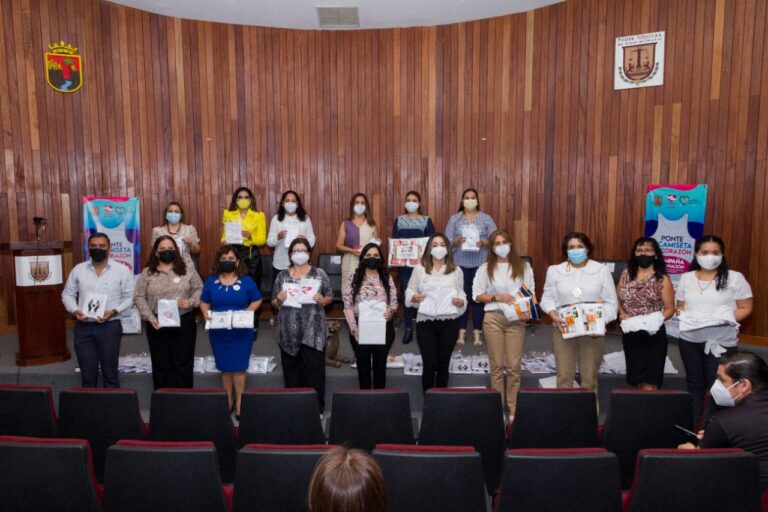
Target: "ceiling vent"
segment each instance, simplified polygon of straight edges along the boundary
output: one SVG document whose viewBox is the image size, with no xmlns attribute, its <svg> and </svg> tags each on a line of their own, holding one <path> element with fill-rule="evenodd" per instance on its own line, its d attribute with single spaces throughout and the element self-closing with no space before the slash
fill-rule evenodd
<svg viewBox="0 0 768 512">
<path fill-rule="evenodd" d="M 350 28 L 359 27 L 359 18 L 358 7 L 317 7 L 317 11 L 320 28 Z"/>
</svg>

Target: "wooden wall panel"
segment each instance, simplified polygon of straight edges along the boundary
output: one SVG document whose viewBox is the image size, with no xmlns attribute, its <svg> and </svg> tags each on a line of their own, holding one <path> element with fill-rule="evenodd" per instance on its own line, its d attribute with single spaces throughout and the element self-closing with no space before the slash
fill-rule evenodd
<svg viewBox="0 0 768 512">
<path fill-rule="evenodd" d="M 572 229 L 584 230 L 594 239 L 598 258 L 624 258 L 633 239 L 642 233 L 645 186 L 651 183 L 706 183 L 710 185 L 706 229 L 725 238 L 732 267 L 745 272 L 755 291 L 756 310 L 746 329 L 751 335 L 768 336 L 768 272 L 762 268 L 768 248 L 768 63 L 766 2 L 755 0 L 571 0 L 527 13 L 440 27 L 350 31 L 298 31 L 207 23 L 163 17 L 94 0 L 0 0 L 0 52 L 5 70 L 0 75 L 0 119 L 3 175 L 0 186 L 0 242 L 31 238 L 33 214 L 49 217 L 49 236 L 74 242 L 68 264 L 80 260 L 81 198 L 86 195 L 136 195 L 141 198 L 143 245 L 168 200 L 180 200 L 203 238 L 205 270 L 218 242 L 220 215 L 235 187 L 248 184 L 255 192 L 258 207 L 272 217 L 283 189 L 298 189 L 314 222 L 320 252 L 332 251 L 338 225 L 347 212 L 349 197 L 358 190 L 369 194 L 382 234 L 388 234 L 407 190 L 418 189 L 438 229 L 443 229 L 467 185 L 479 188 L 481 205 L 512 233 L 519 251 L 533 257 L 540 291 L 547 265 L 559 261 L 560 236 Z M 614 37 L 659 29 L 667 32 L 665 86 L 640 90 L 613 91 Z M 45 83 L 43 56 L 48 44 L 61 39 L 79 48 L 85 64 L 83 89 L 73 94 L 56 93 Z M 13 321 L 6 312 L 12 286 L 8 258 L 4 256 L 0 322 Z"/>
</svg>

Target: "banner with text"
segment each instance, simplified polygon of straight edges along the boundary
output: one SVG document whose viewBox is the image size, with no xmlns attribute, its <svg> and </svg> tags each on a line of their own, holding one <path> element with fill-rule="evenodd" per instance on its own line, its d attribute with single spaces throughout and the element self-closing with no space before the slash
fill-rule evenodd
<svg viewBox="0 0 768 512">
<path fill-rule="evenodd" d="M 110 237 L 111 249 L 110 259 L 131 269 L 134 275 L 138 275 L 141 270 L 140 255 L 140 236 L 139 199 L 135 197 L 83 197 L 83 229 L 84 257 L 88 259 L 87 240 L 90 235 L 99 232 L 104 233 Z"/>
<path fill-rule="evenodd" d="M 687 272 L 694 257 L 694 241 L 703 235 L 707 192 L 707 184 L 696 185 L 649 185 L 647 189 L 645 227 L 645 236 L 651 237 L 657 240 L 662 250 L 670 278 L 676 282 L 681 274 Z"/>
</svg>

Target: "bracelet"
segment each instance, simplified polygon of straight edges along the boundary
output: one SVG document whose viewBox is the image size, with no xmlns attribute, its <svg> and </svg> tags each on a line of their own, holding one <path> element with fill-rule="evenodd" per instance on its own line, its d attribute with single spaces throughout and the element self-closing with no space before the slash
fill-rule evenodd
<svg viewBox="0 0 768 512">
<path fill-rule="evenodd" d="M 491 302 L 497 302 L 496 297 L 496 295 L 493 295 L 491 299 Z"/>
</svg>

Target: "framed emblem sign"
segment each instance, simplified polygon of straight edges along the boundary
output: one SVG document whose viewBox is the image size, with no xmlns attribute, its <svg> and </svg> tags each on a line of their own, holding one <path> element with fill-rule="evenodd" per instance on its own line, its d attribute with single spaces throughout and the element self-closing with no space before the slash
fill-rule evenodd
<svg viewBox="0 0 768 512">
<path fill-rule="evenodd" d="M 78 49 L 71 46 L 63 41 L 48 45 L 50 52 L 45 52 L 46 80 L 49 85 L 54 89 L 63 93 L 69 93 L 74 92 L 80 89 L 82 85 L 82 57 L 77 53 Z"/>
<path fill-rule="evenodd" d="M 663 85 L 664 71 L 665 39 L 665 31 L 620 37 L 616 38 L 616 46 L 614 76 L 614 90 Z"/>
</svg>

